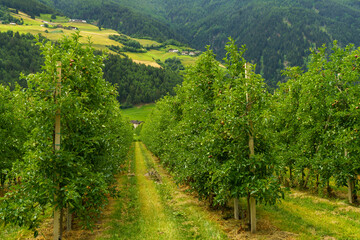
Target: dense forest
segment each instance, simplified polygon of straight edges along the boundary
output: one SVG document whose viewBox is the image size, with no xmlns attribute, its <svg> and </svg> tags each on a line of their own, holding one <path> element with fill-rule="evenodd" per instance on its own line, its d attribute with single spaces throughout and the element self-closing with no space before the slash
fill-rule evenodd
<svg viewBox="0 0 360 240">
<path fill-rule="evenodd" d="M 107 81 L 117 85 L 119 94 L 118 99 L 121 103 L 125 103 L 124 107 L 128 106 L 131 104 L 146 103 L 155 102 L 155 101 L 168 93 L 172 94 L 174 93 L 173 88 L 182 82 L 182 78 L 178 73 L 177 68 L 170 64 L 164 65 L 165 68 L 156 68 L 142 64 L 137 64 L 128 58 L 122 58 L 117 55 L 109 55 L 109 57 L 105 60 L 104 77 Z"/>
<path fill-rule="evenodd" d="M 105 65 L 103 69 L 105 80 L 113 84 L 117 85 L 117 89 L 119 93 L 118 99 L 124 106 L 129 106 L 140 103 L 149 103 L 154 101 L 169 93 L 173 94 L 173 87 L 182 82 L 182 78 L 179 74 L 179 70 L 184 68 L 178 59 L 169 60 L 164 63 L 162 68 L 156 68 L 134 63 L 131 59 L 116 55 L 109 55 L 107 59 L 104 61 Z M 40 54 L 39 48 L 35 44 L 36 41 L 34 36 L 30 34 L 21 34 L 10 31 L 0 33 L 0 83 L 4 83 L 10 85 L 14 89 L 15 83 L 19 83 L 21 86 L 26 87 L 26 81 L 20 78 L 20 72 L 26 74 L 39 72 L 44 59 Z"/>
<path fill-rule="evenodd" d="M 0 4 L 9 8 L 13 8 L 24 12 L 31 16 L 33 19 L 35 16 L 39 16 L 42 13 L 57 13 L 57 11 L 56 11 L 50 7 L 43 4 L 36 0 L 25 0 L 27 1 L 19 0 L 0 0 Z"/>
<path fill-rule="evenodd" d="M 152 37 L 159 40 L 173 38 L 189 44 L 196 49 L 203 50 L 206 45 L 210 45 L 216 54 L 218 60 L 222 60 L 225 55 L 224 45 L 230 36 L 234 38 L 237 44 L 245 44 L 248 50 L 245 57 L 257 65 L 256 72 L 261 73 L 271 88 L 276 87 L 278 81 L 284 81 L 281 71 L 287 66 L 297 66 L 306 67 L 307 57 L 310 53 L 309 48 L 320 47 L 324 44 L 331 44 L 333 40 L 338 40 L 340 47 L 350 43 L 357 43 L 360 39 L 360 7 L 358 1 L 327 0 L 300 0 L 296 1 L 284 0 L 248 0 L 244 1 L 228 0 L 197 0 L 193 1 L 157 0 L 150 1 L 138 0 L 115 0 L 111 3 L 97 0 L 91 1 L 75 0 L 70 4 L 68 0 L 41 0 L 52 6 L 60 9 L 65 13 L 74 17 L 80 17 L 97 20 L 98 25 L 113 28 L 127 34 L 139 37 Z"/>
<path fill-rule="evenodd" d="M 20 34 L 17 32 L 7 31 L 9 32 L 0 32 L 0 83 L 6 83 L 14 87 L 15 82 L 19 82 L 24 88 L 26 86 L 26 82 L 23 80 L 19 80 L 21 72 L 25 74 L 33 73 L 37 72 L 41 69 L 40 66 L 43 62 L 43 59 L 40 54 L 39 48 L 35 44 L 35 37 L 30 34 Z"/>
</svg>

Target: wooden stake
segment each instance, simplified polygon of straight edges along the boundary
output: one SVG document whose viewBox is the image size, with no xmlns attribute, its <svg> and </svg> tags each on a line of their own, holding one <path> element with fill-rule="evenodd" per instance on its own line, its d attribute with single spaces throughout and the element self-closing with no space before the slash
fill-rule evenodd
<svg viewBox="0 0 360 240">
<path fill-rule="evenodd" d="M 239 200 L 238 198 L 234 198 L 234 218 L 237 220 L 239 220 L 239 214 L 240 216 L 239 211 Z"/>
<path fill-rule="evenodd" d="M 350 178 L 349 177 L 347 181 L 348 187 L 348 199 L 350 204 L 356 203 L 354 202 L 356 201 L 354 191 L 355 193 L 355 183 L 354 179 Z M 345 153 L 344 154 L 346 158 L 349 158 L 347 149 L 345 149 Z"/>
<path fill-rule="evenodd" d="M 248 199 L 249 205 L 249 213 L 250 211 L 249 221 L 250 225 L 251 233 L 255 233 L 256 231 L 256 199 L 249 195 L 250 199 Z M 253 125 L 253 123 L 251 119 L 249 119 L 249 127 L 250 125 L 249 134 L 249 150 L 250 152 L 249 156 L 250 158 L 254 156 L 255 155 L 254 144 Z M 250 112 L 251 110 L 251 98 L 250 94 L 246 91 L 247 111 Z M 245 77 L 246 79 L 250 79 L 249 74 L 250 68 L 249 70 L 250 66 L 247 62 L 245 65 Z M 248 85 L 247 81 L 245 85 Z"/>
<path fill-rule="evenodd" d="M 62 209 L 61 209 L 56 206 L 55 205 L 54 214 L 54 234 L 53 239 L 56 240 L 61 240 L 62 238 Z M 61 128 L 60 119 L 61 115 L 60 108 L 56 111 L 55 118 L 55 128 L 54 151 L 55 153 L 60 150 L 61 142 Z M 57 97 L 61 95 L 61 62 L 57 62 L 57 79 L 55 79 L 56 83 L 55 94 L 55 104 L 59 104 L 58 103 Z M 58 198 L 54 195 L 54 199 Z"/>
<path fill-rule="evenodd" d="M 255 198 L 251 197 L 250 198 L 250 215 L 251 229 L 251 233 L 256 233 L 256 202 Z"/>
</svg>

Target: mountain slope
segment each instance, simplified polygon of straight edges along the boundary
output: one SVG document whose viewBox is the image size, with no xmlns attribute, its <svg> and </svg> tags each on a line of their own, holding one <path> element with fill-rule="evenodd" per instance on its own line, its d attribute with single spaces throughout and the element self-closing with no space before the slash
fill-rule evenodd
<svg viewBox="0 0 360 240">
<path fill-rule="evenodd" d="M 56 13 L 56 11 L 52 8 L 36 0 L 25 0 L 27 1 L 21 0 L 0 0 L 0 4 L 9 8 L 13 8 L 24 12 L 28 14 L 33 17 L 38 16 L 42 13 Z"/>
<path fill-rule="evenodd" d="M 192 47 L 203 50 L 206 45 L 210 45 L 221 60 L 225 53 L 224 48 L 229 36 L 233 37 L 238 44 L 247 46 L 246 58 L 257 64 L 257 71 L 263 75 L 271 87 L 275 87 L 278 81 L 282 81 L 281 71 L 287 66 L 304 66 L 310 47 L 316 47 L 326 44 L 331 45 L 333 40 L 338 40 L 341 47 L 350 43 L 358 44 L 360 40 L 360 2 L 355 0 L 184 0 L 180 1 L 174 0 L 91 0 L 40 0 L 43 2 L 62 11 L 73 18 L 83 18 L 96 21 L 99 26 L 111 28 L 136 37 L 151 37 L 161 41 L 172 38 L 184 42 L 189 43 Z"/>
<path fill-rule="evenodd" d="M 176 39 L 184 42 L 186 40 L 176 33 L 168 24 L 158 20 L 153 17 L 133 10 L 120 4 L 116 1 L 104 0 L 94 0 L 90 1 L 86 0 L 39 0 L 61 11 L 66 15 L 73 18 L 85 19 L 91 21 L 95 21 L 99 27 L 103 27 L 110 28 L 134 37 L 148 37 L 162 42 L 168 39 Z"/>
<path fill-rule="evenodd" d="M 230 35 L 240 44 L 246 44 L 248 49 L 246 58 L 258 64 L 258 72 L 262 74 L 273 88 L 281 78 L 281 71 L 285 66 L 294 65 L 304 66 L 304 62 L 309 52 L 309 48 L 319 46 L 325 43 L 330 45 L 333 40 L 338 40 L 341 46 L 350 43 L 358 43 L 360 39 L 360 2 L 352 0 L 241 0 L 184 0 L 180 2 L 173 0 L 155 0 L 151 1 L 137 0 L 116 0 L 122 4 L 134 10 L 141 11 L 147 14 L 151 14 L 158 19 L 164 19 L 189 41 L 190 45 L 198 49 L 203 49 L 205 45 L 210 44 L 217 54 L 219 59 L 225 56 L 224 46 Z"/>
</svg>

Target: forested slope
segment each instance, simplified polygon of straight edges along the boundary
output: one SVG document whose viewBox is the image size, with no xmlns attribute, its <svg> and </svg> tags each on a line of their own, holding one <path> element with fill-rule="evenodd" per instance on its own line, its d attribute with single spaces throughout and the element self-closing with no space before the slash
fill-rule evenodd
<svg viewBox="0 0 360 240">
<path fill-rule="evenodd" d="M 99 25 L 113 28 L 135 36 L 150 36 L 159 39 L 173 38 L 190 43 L 192 47 L 202 50 L 209 44 L 217 55 L 217 59 L 223 59 L 225 52 L 223 48 L 229 36 L 233 37 L 237 44 L 247 44 L 246 58 L 257 64 L 257 72 L 262 74 L 270 86 L 274 88 L 279 80 L 284 80 L 280 72 L 287 66 L 300 66 L 305 67 L 310 47 L 319 47 L 324 43 L 328 44 L 337 39 L 342 47 L 349 43 L 357 44 L 360 40 L 360 19 L 359 2 L 350 0 L 300 0 L 296 1 L 282 0 L 248 0 L 244 1 L 228 0 L 196 0 L 192 1 L 158 0 L 151 1 L 137 0 L 116 0 L 112 3 L 94 1 L 85 3 L 79 0 L 71 3 L 67 0 L 56 1 L 52 0 L 45 0 L 57 3 L 52 5 L 59 8 L 67 14 L 76 17 L 91 18 L 98 21 Z"/>
<path fill-rule="evenodd" d="M 15 82 L 18 82 L 21 71 L 25 74 L 34 73 L 40 71 L 41 67 L 39 66 L 43 63 L 43 59 L 40 55 L 39 48 L 35 44 L 35 38 L 30 34 L 25 34 L 27 35 L 11 32 L 13 31 L 9 31 L 0 33 L 0 84 L 3 83 L 9 84 L 13 86 Z M 25 81 L 20 81 L 21 86 L 25 86 L 26 85 Z"/>
<path fill-rule="evenodd" d="M 38 16 L 42 13 L 56 13 L 56 11 L 52 8 L 36 0 L 25 0 L 27 1 L 21 0 L 0 0 L 0 4 L 9 8 L 13 8 L 24 12 L 28 14 L 33 17 Z"/>
<path fill-rule="evenodd" d="M 72 18 L 76 18 L 85 19 L 91 21 L 95 21 L 98 26 L 109 28 L 122 32 L 122 33 L 136 37 L 149 37 L 156 40 L 161 41 L 174 38 L 177 39 L 186 40 L 180 36 L 182 35 L 176 33 L 166 22 L 160 21 L 149 15 L 146 15 L 140 12 L 131 9 L 120 4 L 116 1 L 102 0 L 94 0 L 90 1 L 84 0 L 40 0 L 43 2 L 61 11 L 66 15 Z"/>
</svg>

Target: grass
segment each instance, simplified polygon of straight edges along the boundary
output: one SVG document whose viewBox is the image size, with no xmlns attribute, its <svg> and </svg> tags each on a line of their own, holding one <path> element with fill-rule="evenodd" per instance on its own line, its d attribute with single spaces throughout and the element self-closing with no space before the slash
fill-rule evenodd
<svg viewBox="0 0 360 240">
<path fill-rule="evenodd" d="M 53 21 L 57 23 L 67 23 L 69 20 L 69 18 L 64 16 L 57 16 L 56 19 L 51 19 L 52 14 L 40 14 L 40 19 L 42 19 L 48 22 Z"/>
<path fill-rule="evenodd" d="M 157 190 L 161 198 L 162 203 L 164 206 L 164 210 L 167 214 L 175 223 L 177 227 L 181 232 L 182 239 L 228 239 L 224 233 L 216 223 L 210 220 L 210 216 L 201 208 L 188 196 L 179 191 L 177 185 L 167 177 L 166 172 L 161 168 L 156 165 L 154 159 L 150 153 L 142 143 L 138 143 L 148 169 L 154 168 L 162 177 L 162 183 L 156 185 Z"/>
<path fill-rule="evenodd" d="M 120 183 L 124 187 L 122 191 L 122 195 L 111 218 L 109 225 L 109 230 L 104 233 L 98 240 L 107 239 L 171 239 L 227 239 L 226 235 L 221 231 L 217 224 L 209 220 L 207 216 L 201 208 L 194 209 L 192 205 L 189 197 L 181 198 L 177 197 L 178 189 L 174 183 L 158 169 L 151 155 L 141 142 L 134 142 L 134 153 L 131 162 L 131 170 L 128 176 L 124 175 Z M 161 173 L 161 182 L 152 180 L 147 174 L 150 169 L 155 169 Z"/>
<path fill-rule="evenodd" d="M 125 109 L 122 110 L 122 115 L 130 120 L 135 120 L 142 121 L 146 122 L 147 119 L 152 110 L 155 108 L 155 104 L 146 104 L 148 105 L 144 105 L 136 107 Z"/>
<path fill-rule="evenodd" d="M 31 235 L 31 231 L 27 230 L 26 228 L 22 228 L 17 226 L 13 226 L 9 225 L 6 226 L 2 224 L 0 226 L 0 239 L 5 240 L 23 239 L 26 235 L 27 236 Z"/>
<path fill-rule="evenodd" d="M 131 58 L 140 61 L 144 62 L 151 61 L 155 61 L 156 59 L 160 59 L 163 63 L 166 59 L 176 57 L 180 59 L 185 66 L 193 64 L 195 62 L 197 58 L 195 57 L 179 55 L 176 53 L 170 53 L 165 50 L 151 50 L 145 53 L 133 53 L 127 52 L 124 54 L 128 55 Z"/>
<path fill-rule="evenodd" d="M 269 217 L 275 226 L 283 230 L 293 232 L 298 234 L 298 239 L 321 239 L 325 237 L 332 237 L 336 239 L 360 239 L 360 209 L 349 205 L 344 200 L 330 200 L 310 195 L 305 193 L 294 191 L 294 193 L 289 195 L 281 203 L 274 206 L 261 207 L 262 212 Z"/>
<path fill-rule="evenodd" d="M 118 183 L 120 188 L 121 194 L 120 198 L 118 199 L 114 208 L 115 209 L 110 217 L 110 221 L 107 227 L 109 230 L 107 231 L 101 236 L 97 238 L 98 240 L 107 239 L 135 239 L 137 235 L 140 230 L 141 214 L 139 206 L 140 206 L 139 193 L 137 186 L 138 184 L 137 178 L 132 175 L 130 175 L 136 171 L 135 158 L 135 154 L 133 146 L 129 155 L 129 167 L 128 171 L 129 175 L 122 175 Z"/>
</svg>

